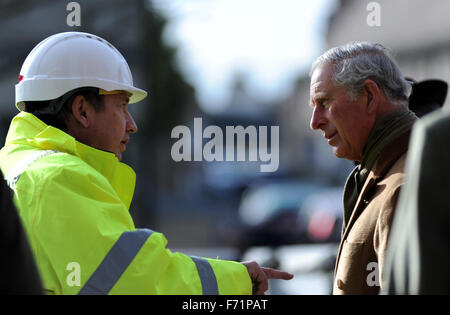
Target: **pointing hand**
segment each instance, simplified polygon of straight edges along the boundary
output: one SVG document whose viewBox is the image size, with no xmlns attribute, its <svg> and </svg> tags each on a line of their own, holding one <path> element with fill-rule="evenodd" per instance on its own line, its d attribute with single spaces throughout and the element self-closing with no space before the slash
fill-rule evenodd
<svg viewBox="0 0 450 315">
<path fill-rule="evenodd" d="M 278 279 L 289 280 L 295 277 L 290 273 L 271 268 L 264 267 L 260 267 L 257 262 L 252 261 L 250 262 L 242 262 L 242 264 L 246 266 L 251 279 L 253 284 L 253 295 L 263 295 L 266 290 L 267 292 L 268 286 L 268 279 Z"/>
</svg>

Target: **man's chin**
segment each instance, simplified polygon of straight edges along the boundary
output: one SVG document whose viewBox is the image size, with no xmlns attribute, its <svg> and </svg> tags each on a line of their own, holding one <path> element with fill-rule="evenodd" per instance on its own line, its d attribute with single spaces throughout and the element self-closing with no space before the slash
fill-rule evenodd
<svg viewBox="0 0 450 315">
<path fill-rule="evenodd" d="M 353 155 L 340 151 L 337 147 L 333 147 L 333 152 L 337 158 L 346 159 L 350 161 L 360 162 L 360 158 L 357 156 Z"/>
<path fill-rule="evenodd" d="M 333 147 L 333 152 L 336 157 L 341 158 L 346 158 L 345 154 L 339 150 L 339 147 Z"/>
</svg>

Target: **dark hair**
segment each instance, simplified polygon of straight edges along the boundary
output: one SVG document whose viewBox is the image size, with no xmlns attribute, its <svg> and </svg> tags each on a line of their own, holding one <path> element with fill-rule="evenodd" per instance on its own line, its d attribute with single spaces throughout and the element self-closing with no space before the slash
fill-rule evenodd
<svg viewBox="0 0 450 315">
<path fill-rule="evenodd" d="M 29 101 L 25 102 L 25 107 L 24 111 L 34 115 L 48 125 L 55 127 L 64 131 L 67 131 L 67 121 L 72 112 L 72 105 L 73 101 L 77 96 L 82 95 L 86 100 L 93 107 L 96 112 L 101 112 L 104 108 L 104 96 L 99 94 L 99 88 L 85 87 L 83 88 L 73 90 L 54 100 L 38 101 Z M 55 106 L 60 108 L 55 113 L 45 110 L 51 106 Z"/>
</svg>

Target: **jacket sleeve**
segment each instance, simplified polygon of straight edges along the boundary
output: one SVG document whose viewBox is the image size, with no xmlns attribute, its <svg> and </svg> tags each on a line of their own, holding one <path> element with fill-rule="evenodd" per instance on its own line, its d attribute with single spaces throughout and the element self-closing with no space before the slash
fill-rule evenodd
<svg viewBox="0 0 450 315">
<path fill-rule="evenodd" d="M 58 168 L 51 177 L 42 182 L 36 180 L 36 174 L 25 172 L 16 187 L 16 197 L 20 208 L 27 209 L 23 215 L 27 217 L 26 224 L 30 232 L 31 242 L 47 293 L 60 294 L 251 294 L 251 281 L 245 266 L 236 262 L 194 257 L 172 252 L 166 248 L 167 242 L 163 234 L 146 229 L 136 229 L 127 208 L 121 201 L 107 180 L 93 171 L 86 171 L 86 167 L 76 166 Z"/>
</svg>

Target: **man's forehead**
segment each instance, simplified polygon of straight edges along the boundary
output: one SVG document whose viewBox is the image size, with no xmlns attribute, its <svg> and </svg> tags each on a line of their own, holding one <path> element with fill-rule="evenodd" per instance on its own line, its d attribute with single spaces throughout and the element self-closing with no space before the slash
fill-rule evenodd
<svg viewBox="0 0 450 315">
<path fill-rule="evenodd" d="M 311 76 L 310 92 L 311 94 L 315 93 L 319 93 L 322 89 L 330 83 L 333 71 L 333 66 L 330 64 L 322 64 L 315 68 Z"/>
<path fill-rule="evenodd" d="M 127 100 L 128 103 L 128 101 L 132 94 L 127 91 L 121 90 L 106 91 L 106 90 L 100 88 L 99 91 L 99 95 L 107 95 L 122 99 L 120 101 Z"/>
<path fill-rule="evenodd" d="M 110 94 L 104 96 L 106 96 L 117 101 L 123 102 L 127 102 L 128 104 L 130 95 L 128 92 L 122 92 L 124 93 Z"/>
</svg>

